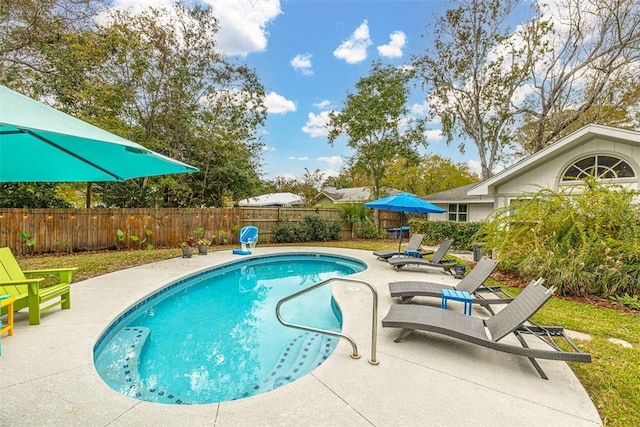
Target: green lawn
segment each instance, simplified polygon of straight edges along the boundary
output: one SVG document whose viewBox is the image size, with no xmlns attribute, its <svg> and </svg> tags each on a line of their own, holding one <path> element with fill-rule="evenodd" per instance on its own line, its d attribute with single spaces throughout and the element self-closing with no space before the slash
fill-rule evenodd
<svg viewBox="0 0 640 427">
<path fill-rule="evenodd" d="M 576 341 L 583 351 L 591 352 L 593 361 L 591 364 L 571 364 L 572 368 L 595 404 L 605 425 L 618 426 L 637 426 L 640 419 L 640 312 L 628 313 L 611 309 L 595 307 L 587 304 L 554 298 L 535 316 L 534 320 L 540 324 L 561 325 L 568 329 L 582 332 L 592 336 L 591 341 Z M 149 251 L 118 251 L 57 256 L 31 257 L 20 258 L 19 262 L 23 269 L 41 269 L 58 267 L 75 266 L 79 268 L 75 276 L 75 281 L 89 278 L 117 270 L 160 260 L 181 256 L 179 248 L 173 249 L 157 249 Z M 368 241 L 364 240 L 321 243 L 312 243 L 316 246 L 327 246 L 371 250 L 371 251 L 396 247 L 389 241 Z M 626 348 L 608 341 L 610 337 L 622 339 L 632 344 L 633 348 Z M 230 250 L 233 248 L 216 246 L 211 250 Z M 518 293 L 518 289 L 510 289 L 514 293 Z"/>
</svg>

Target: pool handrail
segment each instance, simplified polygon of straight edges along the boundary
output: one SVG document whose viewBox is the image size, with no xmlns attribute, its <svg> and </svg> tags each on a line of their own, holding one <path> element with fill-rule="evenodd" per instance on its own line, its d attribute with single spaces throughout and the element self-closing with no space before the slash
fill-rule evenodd
<svg viewBox="0 0 640 427">
<path fill-rule="evenodd" d="M 337 281 L 356 283 L 362 284 L 368 287 L 372 293 L 372 319 L 371 357 L 368 362 L 372 365 L 378 365 L 379 363 L 376 358 L 377 334 L 377 315 L 378 297 L 377 292 L 371 284 L 363 280 L 343 277 L 331 277 L 287 296 L 278 301 L 275 311 L 278 321 L 285 326 L 329 335 L 343 338 L 351 344 L 352 350 L 351 358 L 356 359 L 360 358 L 355 340 L 348 335 L 343 333 L 309 326 L 301 325 L 289 322 L 283 319 L 280 312 L 281 305 L 290 300 L 332 282 Z"/>
</svg>

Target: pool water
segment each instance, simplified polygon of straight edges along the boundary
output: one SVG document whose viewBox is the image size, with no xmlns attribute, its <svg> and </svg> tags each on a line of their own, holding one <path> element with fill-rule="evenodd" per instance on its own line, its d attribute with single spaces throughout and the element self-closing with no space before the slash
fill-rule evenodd
<svg viewBox="0 0 640 427">
<path fill-rule="evenodd" d="M 266 392 L 298 379 L 318 366 L 331 354 L 337 344 L 337 338 L 286 327 L 277 322 L 274 307 L 280 299 L 299 290 L 331 277 L 348 275 L 365 270 L 365 265 L 358 261 L 335 256 L 311 254 L 288 254 L 255 258 L 212 269 L 181 280 L 129 310 L 112 324 L 95 346 L 94 359 L 96 370 L 110 387 L 125 395 L 142 400 L 175 404 L 197 404 L 218 402 L 243 398 Z M 330 285 L 312 291 L 284 304 L 281 309 L 283 318 L 291 322 L 339 331 L 341 327 L 339 311 L 333 303 Z"/>
</svg>

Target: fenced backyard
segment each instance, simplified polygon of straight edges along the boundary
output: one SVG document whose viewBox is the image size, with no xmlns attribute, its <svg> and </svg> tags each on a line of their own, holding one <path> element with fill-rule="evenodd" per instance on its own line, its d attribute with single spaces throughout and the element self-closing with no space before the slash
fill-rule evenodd
<svg viewBox="0 0 640 427">
<path fill-rule="evenodd" d="M 151 245 L 155 247 L 176 247 L 197 228 L 204 227 L 206 237 L 214 244 L 236 244 L 239 227 L 252 224 L 260 229 L 260 242 L 271 242 L 272 230 L 279 221 L 299 222 L 308 215 L 318 215 L 330 221 L 340 221 L 342 210 L 329 208 L 262 208 L 238 207 L 233 208 L 187 208 L 153 209 L 149 208 L 127 209 L 108 209 L 102 208 L 80 209 L 16 209 L 0 208 L 0 247 L 10 247 L 16 255 L 43 253 L 66 253 L 91 250 L 120 249 L 143 249 Z M 379 227 L 390 228 L 400 226 L 400 217 L 397 212 L 380 211 Z M 349 224 L 342 222 L 342 239 L 350 238 L 351 232 Z"/>
</svg>

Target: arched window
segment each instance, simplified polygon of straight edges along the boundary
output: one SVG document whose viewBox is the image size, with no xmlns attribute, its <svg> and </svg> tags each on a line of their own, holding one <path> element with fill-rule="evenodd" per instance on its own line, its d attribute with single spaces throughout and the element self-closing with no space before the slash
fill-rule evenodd
<svg viewBox="0 0 640 427">
<path fill-rule="evenodd" d="M 632 178 L 636 176 L 635 172 L 629 163 L 619 158 L 607 155 L 597 155 L 584 158 L 577 161 L 568 167 L 562 175 L 562 181 L 576 181 L 591 176 L 601 179 Z"/>
</svg>

